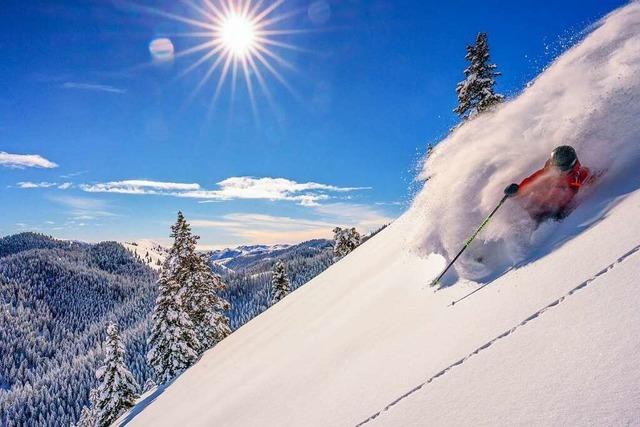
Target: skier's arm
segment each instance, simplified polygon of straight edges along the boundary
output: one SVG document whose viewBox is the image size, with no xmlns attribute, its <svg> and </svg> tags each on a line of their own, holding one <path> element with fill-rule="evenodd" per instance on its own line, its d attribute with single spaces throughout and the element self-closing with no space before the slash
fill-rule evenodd
<svg viewBox="0 0 640 427">
<path fill-rule="evenodd" d="M 508 186 L 504 191 L 505 195 L 512 197 L 516 196 L 518 192 L 526 187 L 537 179 L 541 175 L 544 173 L 544 169 L 542 169 L 537 171 L 528 177 L 523 180 L 520 184 L 513 183 Z"/>
<path fill-rule="evenodd" d="M 536 180 L 542 175 L 546 172 L 544 168 L 537 171 L 528 177 L 523 180 L 519 185 L 520 188 L 525 188 Z"/>
</svg>

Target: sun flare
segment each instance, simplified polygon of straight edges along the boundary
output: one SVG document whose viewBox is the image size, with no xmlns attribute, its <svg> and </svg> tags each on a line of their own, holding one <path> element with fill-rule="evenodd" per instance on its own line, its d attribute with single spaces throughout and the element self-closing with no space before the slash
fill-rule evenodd
<svg viewBox="0 0 640 427">
<path fill-rule="evenodd" d="M 254 25 L 250 20 L 243 16 L 235 14 L 231 14 L 225 18 L 222 24 L 220 32 L 218 36 L 221 42 L 230 53 L 238 57 L 242 57 L 247 54 L 253 49 L 256 42 L 256 33 Z"/>
<path fill-rule="evenodd" d="M 181 2 L 192 12 L 184 16 L 154 8 L 143 8 L 149 12 L 189 26 L 193 31 L 175 34 L 174 37 L 182 37 L 202 40 L 201 42 L 183 50 L 176 50 L 175 59 L 196 54 L 200 55 L 181 72 L 180 78 L 204 66 L 203 76 L 196 86 L 190 98 L 196 96 L 210 80 L 217 80 L 211 103 L 211 107 L 216 101 L 227 81 L 230 85 L 233 98 L 238 79 L 243 79 L 255 114 L 256 85 L 260 87 L 261 93 L 272 105 L 272 96 L 266 80 L 271 76 L 292 93 L 295 93 L 281 73 L 280 68 L 294 69 L 293 65 L 281 56 L 282 51 L 303 51 L 297 46 L 278 39 L 282 37 L 309 31 L 304 29 L 291 29 L 281 28 L 282 22 L 300 13 L 300 10 L 277 13 L 278 8 L 282 6 L 285 0 L 276 0 L 269 2 L 265 0 L 185 0 Z"/>
</svg>

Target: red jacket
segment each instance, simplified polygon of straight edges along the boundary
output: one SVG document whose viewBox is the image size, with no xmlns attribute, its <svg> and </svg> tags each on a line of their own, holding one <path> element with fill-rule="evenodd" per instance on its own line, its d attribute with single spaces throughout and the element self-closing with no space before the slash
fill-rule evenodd
<svg viewBox="0 0 640 427">
<path fill-rule="evenodd" d="M 573 200 L 580 187 L 587 182 L 590 175 L 590 170 L 577 162 L 569 172 L 562 172 L 554 167 L 550 167 L 548 160 L 544 167 L 522 181 L 518 193 L 518 198 L 533 219 L 544 219 L 553 216 L 565 216 L 571 209 Z"/>
</svg>

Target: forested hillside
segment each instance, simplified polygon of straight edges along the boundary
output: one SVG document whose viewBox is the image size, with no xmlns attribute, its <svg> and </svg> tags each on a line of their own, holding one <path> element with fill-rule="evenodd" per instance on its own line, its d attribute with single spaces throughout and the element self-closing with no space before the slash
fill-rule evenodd
<svg viewBox="0 0 640 427">
<path fill-rule="evenodd" d="M 87 404 L 90 389 L 96 385 L 95 371 L 104 358 L 101 344 L 104 340 L 107 322 L 112 321 L 119 326 L 126 349 L 126 363 L 139 384 L 144 384 L 153 374 L 145 359 L 156 288 L 157 273 L 139 256 L 115 242 L 92 244 L 64 241 L 34 233 L 22 233 L 0 239 L 0 392 L 0 425 L 68 425 L 77 421 L 83 406 Z M 223 296 L 232 304 L 229 315 L 233 331 L 269 307 L 271 271 L 276 261 L 283 260 L 294 290 L 327 268 L 332 262 L 332 242 L 327 240 L 314 240 L 296 245 L 244 256 L 238 251 L 230 261 L 235 271 L 212 261 L 212 270 L 228 284 Z"/>
<path fill-rule="evenodd" d="M 328 240 L 318 239 L 283 248 L 279 246 L 274 250 L 263 250 L 256 253 L 251 251 L 243 255 L 241 251 L 226 250 L 226 253 L 233 253 L 233 257 L 227 258 L 222 267 L 218 260 L 221 251 L 212 253 L 212 269 L 221 276 L 224 282 L 228 285 L 222 295 L 231 303 L 230 320 L 233 331 L 269 307 L 271 298 L 271 272 L 277 260 L 282 260 L 286 266 L 286 270 L 291 282 L 291 289 L 294 290 L 322 272 L 333 263 L 332 242 Z"/>
<path fill-rule="evenodd" d="M 106 323 L 110 320 L 117 322 L 122 331 L 127 351 L 127 363 L 137 380 L 143 385 L 151 373 L 144 359 L 150 311 L 155 297 L 156 274 L 117 243 L 107 242 L 94 245 L 61 241 L 33 233 L 24 233 L 0 239 L 0 380 L 0 425 L 68 425 L 76 421 L 94 383 L 95 369 L 102 359 L 100 344 L 104 337 Z"/>
</svg>

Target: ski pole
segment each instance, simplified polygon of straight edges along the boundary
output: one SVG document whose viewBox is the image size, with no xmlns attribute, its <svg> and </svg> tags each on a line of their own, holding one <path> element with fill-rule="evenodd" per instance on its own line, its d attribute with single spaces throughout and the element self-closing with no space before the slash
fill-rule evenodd
<svg viewBox="0 0 640 427">
<path fill-rule="evenodd" d="M 465 242 L 463 247 L 453 259 L 445 268 L 436 279 L 433 280 L 430 285 L 432 287 L 437 285 L 440 280 L 467 248 L 471 243 L 483 229 L 506 200 L 507 198 L 511 197 L 514 193 L 507 193 L 507 190 L 505 190 L 505 194 L 498 204 L 488 216 L 484 220 L 470 238 Z"/>
</svg>

